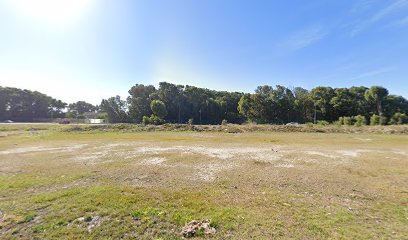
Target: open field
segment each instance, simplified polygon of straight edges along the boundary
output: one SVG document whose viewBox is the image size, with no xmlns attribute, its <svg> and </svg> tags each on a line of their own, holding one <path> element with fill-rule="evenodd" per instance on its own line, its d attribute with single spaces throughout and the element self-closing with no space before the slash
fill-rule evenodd
<svg viewBox="0 0 408 240">
<path fill-rule="evenodd" d="M 220 126 L 220 130 L 180 131 L 146 131 L 135 127 L 129 128 L 123 125 L 103 130 L 84 126 L 63 126 L 44 124 L 3 124 L 0 128 L 0 238 L 9 239 L 180 239 L 181 228 L 192 220 L 210 220 L 217 233 L 208 235 L 198 231 L 196 238 L 232 239 L 406 239 L 408 235 L 408 135 L 402 134 L 407 130 L 406 126 L 391 128 L 347 128 L 349 133 L 326 133 L 328 128 L 318 131 L 251 131 L 235 126 Z M 396 132 L 401 134 L 381 134 L 372 132 Z"/>
</svg>

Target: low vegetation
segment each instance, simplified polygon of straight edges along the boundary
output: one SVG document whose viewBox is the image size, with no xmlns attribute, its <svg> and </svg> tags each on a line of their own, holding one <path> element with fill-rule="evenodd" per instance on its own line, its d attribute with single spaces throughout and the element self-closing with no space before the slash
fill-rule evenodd
<svg viewBox="0 0 408 240">
<path fill-rule="evenodd" d="M 226 125 L 218 126 L 172 125 L 150 126 L 124 124 L 114 125 L 83 125 L 71 126 L 47 124 L 1 124 L 0 129 L 0 239 L 180 239 L 184 236 L 192 236 L 199 239 L 402 239 L 408 235 L 407 188 L 408 184 L 407 149 L 408 141 L 406 126 L 308 126 Z M 186 231 L 195 226 L 206 226 L 193 231 Z M 397 130 L 400 134 L 378 134 Z M 333 129 L 350 129 L 336 133 Z M 301 132 L 311 128 L 314 132 Z"/>
</svg>

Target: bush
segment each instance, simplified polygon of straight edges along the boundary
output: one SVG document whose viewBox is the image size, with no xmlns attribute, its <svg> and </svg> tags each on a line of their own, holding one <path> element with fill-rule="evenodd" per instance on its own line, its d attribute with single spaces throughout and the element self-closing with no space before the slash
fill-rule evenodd
<svg viewBox="0 0 408 240">
<path fill-rule="evenodd" d="M 344 125 L 344 117 L 339 117 L 338 122 L 337 120 L 336 125 Z"/>
<path fill-rule="evenodd" d="M 360 127 L 367 124 L 366 118 L 365 117 L 361 115 L 358 115 L 354 117 L 355 123 L 354 125 L 358 127 Z"/>
<path fill-rule="evenodd" d="M 223 119 L 221 124 L 223 125 L 227 125 L 228 123 L 229 122 L 225 119 Z"/>
<path fill-rule="evenodd" d="M 72 119 L 77 117 L 77 115 L 75 113 L 71 112 L 67 112 L 65 115 L 66 118 L 68 118 Z"/>
<path fill-rule="evenodd" d="M 399 125 L 404 124 L 408 122 L 408 118 L 406 114 L 402 113 L 395 113 L 390 120 L 390 122 L 389 123 L 393 125 L 397 125 L 397 124 Z"/>
<path fill-rule="evenodd" d="M 153 114 L 152 114 L 150 118 L 146 116 L 143 117 L 142 122 L 145 125 L 153 124 L 156 125 L 160 125 L 165 123 L 164 119 L 161 118 Z"/>
<path fill-rule="evenodd" d="M 379 125 L 380 123 L 380 116 L 379 116 L 375 114 L 373 114 L 370 118 L 370 125 L 372 126 Z"/>
<path fill-rule="evenodd" d="M 311 122 L 307 122 L 306 125 L 308 127 L 313 127 L 315 125 Z"/>
<path fill-rule="evenodd" d="M 343 118 L 344 124 L 345 125 L 349 126 L 353 125 L 353 118 L 349 117 L 345 117 Z"/>
<path fill-rule="evenodd" d="M 386 125 L 387 123 L 387 118 L 384 116 L 380 116 L 379 124 L 382 125 Z"/>
<path fill-rule="evenodd" d="M 188 125 L 193 125 L 194 121 L 193 117 L 192 119 L 191 117 L 188 121 Z"/>
<path fill-rule="evenodd" d="M 107 114 L 102 114 L 100 115 L 99 115 L 95 118 L 98 119 L 106 119 L 107 118 Z"/>
<path fill-rule="evenodd" d="M 328 121 L 323 120 L 319 120 L 317 123 L 317 125 L 322 126 L 326 126 L 330 124 Z"/>
<path fill-rule="evenodd" d="M 81 114 L 77 116 L 77 119 L 86 119 L 86 116 L 82 114 Z"/>
<path fill-rule="evenodd" d="M 148 125 L 151 124 L 150 118 L 146 116 L 143 116 L 142 122 L 144 125 Z"/>
<path fill-rule="evenodd" d="M 150 120 L 151 124 L 158 125 L 164 124 L 165 123 L 164 119 L 161 118 L 155 115 L 151 115 Z"/>
<path fill-rule="evenodd" d="M 399 117 L 397 124 L 404 124 L 408 123 L 408 116 L 406 114 L 402 113 L 401 114 L 400 112 Z"/>
</svg>

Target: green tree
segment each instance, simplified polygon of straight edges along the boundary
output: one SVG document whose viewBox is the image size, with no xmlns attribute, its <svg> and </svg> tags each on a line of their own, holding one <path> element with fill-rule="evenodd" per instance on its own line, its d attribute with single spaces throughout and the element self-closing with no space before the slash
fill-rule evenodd
<svg viewBox="0 0 408 240">
<path fill-rule="evenodd" d="M 406 114 L 404 113 L 400 113 L 398 112 L 394 114 L 390 120 L 390 124 L 395 125 L 399 125 L 404 124 L 408 122 L 408 118 Z"/>
<path fill-rule="evenodd" d="M 363 115 L 367 118 L 371 117 L 372 112 L 370 112 L 370 106 L 369 102 L 365 99 L 365 94 L 368 88 L 367 88 L 363 86 L 358 87 L 352 86 L 349 90 L 352 95 L 353 99 L 351 104 L 352 108 L 352 112 L 348 113 L 349 116 L 358 115 L 358 114 Z"/>
<path fill-rule="evenodd" d="M 131 87 L 131 88 L 128 92 L 130 95 L 127 100 L 129 105 L 129 112 L 130 118 L 131 118 L 136 122 L 141 122 L 143 117 L 144 116 L 148 116 L 152 114 L 152 112 L 150 106 L 152 99 L 153 98 L 154 98 L 157 91 L 154 86 L 150 85 L 146 86 L 142 84 L 136 84 L 135 86 Z"/>
<path fill-rule="evenodd" d="M 165 105 L 168 113 L 166 117 L 166 120 L 172 122 L 178 122 L 179 118 L 181 120 L 182 109 L 183 105 L 183 94 L 184 86 L 180 85 L 177 85 L 165 82 L 160 82 L 159 84 L 159 88 L 157 92 L 157 95 L 159 99 L 154 99 L 157 100 L 161 100 Z"/>
<path fill-rule="evenodd" d="M 244 94 L 240 99 L 238 105 L 238 109 L 239 113 L 247 119 L 249 119 L 252 117 L 251 114 L 252 105 L 251 102 L 251 94 Z"/>
<path fill-rule="evenodd" d="M 63 102 L 55 99 L 39 92 L 35 91 L 25 90 L 16 88 L 0 87 L 0 120 L 10 119 L 16 121 L 35 121 L 41 119 L 53 117 L 63 117 L 64 115 L 63 111 L 67 105 Z"/>
<path fill-rule="evenodd" d="M 351 116 L 355 114 L 354 107 L 355 104 L 352 102 L 355 100 L 353 95 L 348 88 L 337 88 L 335 89 L 334 90 L 335 96 L 331 99 L 330 103 L 333 107 L 334 116 L 338 117 L 341 116 Z"/>
<path fill-rule="evenodd" d="M 93 105 L 84 101 L 77 101 L 79 102 L 72 103 L 68 105 L 68 111 L 74 114 L 75 115 L 80 115 L 82 114 L 91 112 L 95 112 L 97 108 Z"/>
<path fill-rule="evenodd" d="M 390 118 L 396 113 L 403 113 L 408 114 L 408 101 L 404 98 L 401 96 L 392 95 L 388 95 L 384 100 L 383 104 L 384 106 L 384 115 Z"/>
<path fill-rule="evenodd" d="M 313 112 L 314 106 L 313 99 L 312 99 L 308 90 L 298 87 L 294 89 L 294 96 L 295 100 L 294 101 L 295 121 L 300 122 L 309 122 L 313 120 Z"/>
<path fill-rule="evenodd" d="M 162 101 L 158 100 L 153 100 L 151 103 L 151 109 L 154 115 L 158 116 L 158 117 L 163 119 L 165 118 L 167 114 L 167 110 L 165 105 Z"/>
<path fill-rule="evenodd" d="M 383 115 L 383 111 L 382 107 L 384 99 L 388 96 L 388 90 L 380 86 L 373 86 L 365 92 L 365 97 L 367 101 L 375 102 L 377 110 L 377 114 L 381 116 Z"/>
<path fill-rule="evenodd" d="M 311 92 L 311 96 L 314 101 L 315 106 L 316 106 L 320 109 L 323 119 L 330 121 L 334 120 L 333 115 L 331 101 L 332 99 L 335 95 L 334 90 L 330 87 L 320 87 L 322 86 L 314 88 Z"/>
<path fill-rule="evenodd" d="M 116 96 L 108 99 L 103 99 L 100 105 L 101 110 L 107 113 L 107 120 L 112 123 L 128 122 L 129 120 L 127 112 L 127 102 L 123 100 L 121 100 L 120 96 Z"/>
</svg>

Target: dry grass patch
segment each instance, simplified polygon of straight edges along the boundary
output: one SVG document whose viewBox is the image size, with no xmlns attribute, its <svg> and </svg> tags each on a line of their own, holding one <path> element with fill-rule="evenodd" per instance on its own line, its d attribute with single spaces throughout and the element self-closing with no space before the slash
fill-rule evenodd
<svg viewBox="0 0 408 240">
<path fill-rule="evenodd" d="M 210 238 L 217 239 L 400 239 L 408 235 L 407 225 L 408 221 L 408 159 L 408 136 L 404 135 L 280 132 L 253 132 L 248 130 L 238 134 L 215 132 L 133 131 L 133 127 L 126 126 L 116 132 L 113 128 L 106 132 L 101 131 L 106 127 L 65 132 L 52 125 L 42 133 L 14 135 L 19 132 L 30 132 L 20 128 L 1 131 L 8 136 L 0 138 L 0 237 L 7 239 L 135 239 L 181 239 L 181 227 L 193 220 L 203 221 L 209 219 L 216 232 Z M 210 237 L 198 233 L 197 239 Z M 216 131 L 216 127 L 207 128 Z"/>
</svg>

